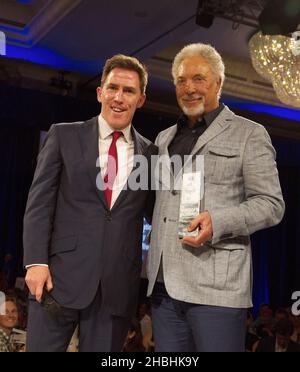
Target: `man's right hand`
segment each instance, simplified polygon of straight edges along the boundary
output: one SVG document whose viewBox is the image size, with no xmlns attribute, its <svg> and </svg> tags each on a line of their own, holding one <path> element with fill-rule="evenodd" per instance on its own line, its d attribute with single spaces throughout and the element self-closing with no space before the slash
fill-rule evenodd
<svg viewBox="0 0 300 372">
<path fill-rule="evenodd" d="M 29 289 L 31 294 L 35 296 L 37 301 L 41 302 L 42 297 L 43 289 L 46 286 L 47 291 L 51 291 L 53 289 L 53 285 L 51 276 L 49 268 L 45 266 L 41 266 L 37 265 L 38 266 L 32 266 L 27 269 L 27 273 L 25 279 L 27 285 Z"/>
</svg>

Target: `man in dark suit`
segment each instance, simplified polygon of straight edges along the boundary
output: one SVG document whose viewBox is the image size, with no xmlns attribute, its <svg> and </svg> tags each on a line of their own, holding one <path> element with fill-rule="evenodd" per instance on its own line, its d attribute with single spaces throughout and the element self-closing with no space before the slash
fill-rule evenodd
<svg viewBox="0 0 300 372">
<path fill-rule="evenodd" d="M 107 61 L 103 71 L 101 86 L 97 90 L 98 101 L 102 104 L 101 115 L 85 122 L 55 124 L 51 128 L 39 157 L 34 179 L 29 195 L 24 221 L 24 262 L 27 269 L 26 282 L 32 295 L 29 312 L 27 351 L 65 351 L 75 329 L 79 324 L 79 351 L 120 351 L 129 326 L 129 321 L 136 308 L 141 268 L 141 242 L 144 212 L 152 203 L 149 188 L 130 189 L 132 178 L 136 179 L 137 159 L 139 154 L 148 162 L 151 156 L 156 153 L 156 147 L 136 132 L 131 125 L 134 112 L 144 104 L 147 81 L 147 73 L 143 65 L 135 58 L 117 55 Z M 142 171 L 147 173 L 147 166 Z"/>
</svg>

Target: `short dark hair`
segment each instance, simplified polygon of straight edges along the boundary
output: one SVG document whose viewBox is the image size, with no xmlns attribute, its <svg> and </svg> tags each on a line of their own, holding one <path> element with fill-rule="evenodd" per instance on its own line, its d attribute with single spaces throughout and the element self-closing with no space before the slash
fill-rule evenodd
<svg viewBox="0 0 300 372">
<path fill-rule="evenodd" d="M 140 88 L 142 93 L 145 94 L 146 89 L 148 81 L 148 75 L 146 67 L 137 59 L 134 57 L 118 54 L 107 60 L 104 66 L 101 81 L 102 87 L 109 74 L 114 68 L 118 68 L 125 69 L 137 72 L 140 82 Z"/>
</svg>

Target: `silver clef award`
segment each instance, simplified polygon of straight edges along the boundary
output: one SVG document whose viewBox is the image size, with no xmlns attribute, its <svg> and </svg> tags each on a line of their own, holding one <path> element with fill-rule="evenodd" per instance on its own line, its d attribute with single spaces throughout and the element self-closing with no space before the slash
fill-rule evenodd
<svg viewBox="0 0 300 372">
<path fill-rule="evenodd" d="M 189 171 L 186 169 L 182 176 L 181 194 L 181 198 L 179 218 L 178 235 L 180 239 L 186 236 L 198 236 L 198 229 L 189 233 L 187 229 L 191 221 L 198 216 L 201 210 L 201 203 L 203 194 L 204 182 L 203 174 L 204 166 L 203 156 L 199 156 L 197 163 L 198 163 L 197 170 L 195 171 Z"/>
</svg>

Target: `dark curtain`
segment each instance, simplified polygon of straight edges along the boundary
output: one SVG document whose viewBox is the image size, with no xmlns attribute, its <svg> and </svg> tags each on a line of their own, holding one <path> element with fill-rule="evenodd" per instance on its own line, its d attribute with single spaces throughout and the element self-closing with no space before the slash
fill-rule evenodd
<svg viewBox="0 0 300 372">
<path fill-rule="evenodd" d="M 253 290 L 254 312 L 257 313 L 258 308 L 261 303 L 269 303 L 275 309 L 282 306 L 290 306 L 293 302 L 291 298 L 293 293 L 300 290 L 300 241 L 299 237 L 300 229 L 300 144 L 295 141 L 273 138 L 273 144 L 277 152 L 277 161 L 281 185 L 286 207 L 284 218 L 278 226 L 255 233 L 251 238 L 252 244 L 254 275 L 254 286 Z"/>
<path fill-rule="evenodd" d="M 7 279 L 9 286 L 13 286 L 15 277 L 23 274 L 22 263 L 22 243 L 23 219 L 29 188 L 31 184 L 34 170 L 39 137 L 39 130 L 32 128 L 23 128 L 0 128 L 0 227 L 0 243 L 1 267 Z"/>
<path fill-rule="evenodd" d="M 300 241 L 299 237 L 300 229 L 300 168 L 290 167 L 280 167 L 280 175 L 284 198 L 286 203 L 286 211 L 285 216 L 282 222 L 278 227 L 278 234 L 274 234 L 272 242 L 275 248 L 275 252 L 272 252 L 271 245 L 268 257 L 270 264 L 269 276 L 270 298 L 270 302 L 277 307 L 283 304 L 284 306 L 291 304 L 291 297 L 293 292 L 300 290 Z M 278 276 L 280 278 L 275 287 L 273 284 Z"/>
</svg>

